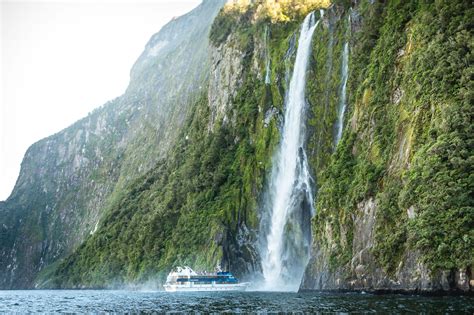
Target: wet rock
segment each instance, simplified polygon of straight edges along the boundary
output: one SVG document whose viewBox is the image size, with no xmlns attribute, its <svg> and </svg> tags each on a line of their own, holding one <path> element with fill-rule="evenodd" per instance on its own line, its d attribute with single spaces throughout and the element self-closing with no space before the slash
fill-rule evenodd
<svg viewBox="0 0 474 315">
<path fill-rule="evenodd" d="M 399 104 L 401 100 L 404 95 L 404 90 L 399 87 L 397 87 L 393 92 L 391 98 L 392 103 L 393 103 L 397 105 Z"/>
<path fill-rule="evenodd" d="M 265 112 L 265 116 L 263 122 L 264 122 L 264 126 L 266 129 L 269 125 L 274 116 L 278 115 L 279 112 L 278 109 L 272 106 L 272 107 Z"/>
<path fill-rule="evenodd" d="M 463 291 L 469 291 L 469 282 L 470 282 L 465 269 L 460 269 L 456 271 L 455 276 L 456 287 L 460 290 Z"/>
<path fill-rule="evenodd" d="M 236 48 L 236 39 L 231 34 L 226 41 L 218 47 L 213 47 L 211 51 L 211 71 L 208 95 L 209 105 L 211 112 L 208 129 L 212 131 L 217 122 L 221 120 L 225 123 L 229 121 L 229 115 L 231 111 L 233 99 L 242 83 L 243 59 L 243 53 Z"/>
</svg>

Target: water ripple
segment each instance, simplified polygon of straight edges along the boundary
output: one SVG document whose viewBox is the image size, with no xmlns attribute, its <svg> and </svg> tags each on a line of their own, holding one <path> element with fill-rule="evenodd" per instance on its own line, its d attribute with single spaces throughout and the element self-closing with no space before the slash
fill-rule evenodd
<svg viewBox="0 0 474 315">
<path fill-rule="evenodd" d="M 341 314 L 356 313 L 404 313 L 429 314 L 433 313 L 442 314 L 472 314 L 474 310 L 474 297 L 430 297 L 399 295 L 343 294 L 315 293 L 242 292 L 238 293 L 178 293 L 127 291 L 87 290 L 35 290 L 33 291 L 0 291 L 0 313 L 97 313 L 101 314 L 116 313 L 141 313 L 145 314 L 168 313 L 244 313 L 263 314 L 286 313 L 304 314 L 335 313 Z"/>
</svg>

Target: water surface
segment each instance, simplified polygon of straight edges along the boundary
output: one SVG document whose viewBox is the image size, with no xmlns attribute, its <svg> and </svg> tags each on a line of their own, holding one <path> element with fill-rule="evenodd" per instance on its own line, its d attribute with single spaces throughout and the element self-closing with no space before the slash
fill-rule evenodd
<svg viewBox="0 0 474 315">
<path fill-rule="evenodd" d="M 378 313 L 455 314 L 474 314 L 474 297 L 432 297 L 401 295 L 379 295 L 347 293 L 318 293 L 314 292 L 302 293 L 251 292 L 193 293 L 174 293 L 143 291 L 80 290 L 31 290 L 29 291 L 0 291 L 0 313 L 33 313 L 37 312 L 48 313 L 125 313 L 201 312 L 230 313 L 273 313 L 277 312 L 320 313 Z"/>
</svg>

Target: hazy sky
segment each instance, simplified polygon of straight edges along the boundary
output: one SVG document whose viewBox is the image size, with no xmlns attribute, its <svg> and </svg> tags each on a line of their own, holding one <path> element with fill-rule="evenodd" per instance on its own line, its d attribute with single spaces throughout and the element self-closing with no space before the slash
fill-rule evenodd
<svg viewBox="0 0 474 315">
<path fill-rule="evenodd" d="M 125 90 L 129 81 L 129 70 L 144 48 L 149 38 L 173 17 L 184 14 L 199 4 L 202 0 L 118 0 L 8 1 L 0 0 L 0 31 L 1 35 L 0 54 L 0 101 L 0 200 L 5 200 L 11 192 L 19 173 L 21 161 L 28 147 L 36 141 L 60 131 L 107 101 L 121 95 Z"/>
</svg>

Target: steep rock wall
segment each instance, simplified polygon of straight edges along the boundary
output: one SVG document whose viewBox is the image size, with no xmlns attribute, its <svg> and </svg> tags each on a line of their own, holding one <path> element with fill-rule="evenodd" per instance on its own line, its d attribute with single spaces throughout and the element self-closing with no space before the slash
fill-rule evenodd
<svg viewBox="0 0 474 315">
<path fill-rule="evenodd" d="M 46 279 L 58 260 L 69 254 L 90 235 L 96 232 L 105 213 L 129 183 L 155 166 L 158 161 L 166 156 L 177 135 L 175 130 L 180 128 L 190 114 L 188 108 L 200 95 L 208 76 L 208 32 L 214 16 L 222 5 L 224 1 L 206 1 L 187 15 L 173 20 L 158 33 L 152 37 L 131 71 L 131 81 L 125 94 L 99 108 L 67 129 L 36 143 L 29 148 L 22 163 L 20 175 L 11 196 L 0 207 L 0 288 L 26 288 L 35 286 L 35 279 L 40 271 Z"/>
<path fill-rule="evenodd" d="M 474 223 L 472 180 L 466 174 L 472 173 L 472 110 L 469 79 L 472 63 L 468 16 L 473 8 L 463 1 L 429 3 L 360 1 L 353 9 L 351 16 L 353 35 L 350 48 L 350 73 L 348 85 L 349 101 L 343 137 L 334 154 L 324 159 L 327 165 L 318 175 L 317 214 L 313 221 L 313 253 L 301 286 L 302 290 L 327 290 L 402 291 L 430 292 L 437 291 L 469 291 L 473 289 L 473 249 L 474 239 L 471 228 Z M 350 14 L 347 10 L 340 15 Z"/>
</svg>

